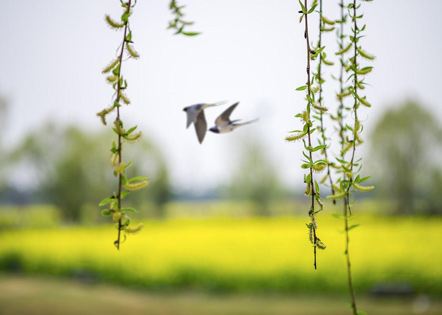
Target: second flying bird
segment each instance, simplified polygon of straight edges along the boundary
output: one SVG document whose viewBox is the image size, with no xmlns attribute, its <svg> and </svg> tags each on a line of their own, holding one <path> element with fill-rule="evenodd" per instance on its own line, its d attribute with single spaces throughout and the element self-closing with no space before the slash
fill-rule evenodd
<svg viewBox="0 0 442 315">
<path fill-rule="evenodd" d="M 183 109 L 187 114 L 187 129 L 191 123 L 194 123 L 195 129 L 197 136 L 199 142 L 202 143 L 204 139 L 207 129 L 207 124 L 204 112 L 205 108 L 221 105 L 226 102 L 218 102 L 220 103 L 208 104 L 198 104 L 186 107 Z M 231 121 L 230 116 L 233 111 L 240 102 L 237 102 L 224 111 L 221 115 L 219 115 L 215 121 L 215 126 L 210 128 L 209 130 L 215 133 L 225 133 L 230 132 L 239 127 L 253 122 L 258 119 L 242 123 L 236 123 L 240 120 L 235 120 Z"/>
</svg>

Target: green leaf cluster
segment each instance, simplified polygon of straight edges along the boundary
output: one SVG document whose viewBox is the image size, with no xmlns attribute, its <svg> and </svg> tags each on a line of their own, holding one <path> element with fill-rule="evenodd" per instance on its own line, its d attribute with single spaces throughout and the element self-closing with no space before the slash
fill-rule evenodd
<svg viewBox="0 0 442 315">
<path fill-rule="evenodd" d="M 190 32 L 185 30 L 185 27 L 195 24 L 193 23 L 195 22 L 191 22 L 183 20 L 184 12 L 183 14 L 182 9 L 186 6 L 180 6 L 178 5 L 176 0 L 171 0 L 169 4 L 169 8 L 172 13 L 175 17 L 170 21 L 169 22 L 168 29 L 174 29 L 175 31 L 174 35 L 180 34 L 191 37 L 192 36 L 196 36 L 202 33 L 199 32 Z"/>
<path fill-rule="evenodd" d="M 117 136 L 117 141 L 113 140 L 110 150 L 112 154 L 111 161 L 114 176 L 118 178 L 118 190 L 112 194 L 112 197 L 103 199 L 99 204 L 100 207 L 107 206 L 102 211 L 103 216 L 111 216 L 118 230 L 118 238 L 114 243 L 118 250 L 121 243 L 121 231 L 131 233 L 139 231 L 142 226 L 135 228 L 129 228 L 131 220 L 127 212 L 136 212 L 135 208 L 125 207 L 122 206 L 122 200 L 126 197 L 133 191 L 138 190 L 144 187 L 148 184 L 147 178 L 139 176 L 127 179 L 126 171 L 132 164 L 132 162 L 124 163 L 122 156 L 123 148 L 122 141 L 130 143 L 135 142 L 141 138 L 142 132 L 135 132 L 138 126 L 133 126 L 126 131 L 123 125 L 123 121 L 120 114 L 121 104 L 129 105 L 130 101 L 125 92 L 128 85 L 122 74 L 122 65 L 125 52 L 126 57 L 136 59 L 140 56 L 133 46 L 133 34 L 130 27 L 130 18 L 132 14 L 132 10 L 136 3 L 129 0 L 126 2 L 120 0 L 122 6 L 124 10 L 120 18 L 121 22 L 117 22 L 106 14 L 106 20 L 109 26 L 117 30 L 123 30 L 124 34 L 119 50 L 119 56 L 108 64 L 103 70 L 103 74 L 108 74 L 107 81 L 112 84 L 113 90 L 115 91 L 112 101 L 112 105 L 106 108 L 97 114 L 106 126 L 106 116 L 116 110 L 117 114 L 114 123 L 113 130 Z"/>
</svg>

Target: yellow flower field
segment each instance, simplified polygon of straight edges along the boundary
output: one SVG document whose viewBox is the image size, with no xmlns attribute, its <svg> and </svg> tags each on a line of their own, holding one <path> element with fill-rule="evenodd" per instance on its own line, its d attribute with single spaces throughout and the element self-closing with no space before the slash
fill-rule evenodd
<svg viewBox="0 0 442 315">
<path fill-rule="evenodd" d="M 312 291 L 329 292 L 346 291 L 346 275 L 344 249 L 343 221 L 326 214 L 320 215 L 318 235 L 328 248 L 318 253 L 318 270 L 313 270 L 313 254 L 304 217 L 253 218 L 241 219 L 205 219 L 154 221 L 144 222 L 145 228 L 140 234 L 128 236 L 119 253 L 112 244 L 117 234 L 113 226 L 83 228 L 83 227 L 5 231 L 0 232 L 0 268 L 6 271 L 16 269 L 35 274 L 72 275 L 83 274 L 106 281 L 155 289 L 191 288 L 218 291 L 246 291 L 307 292 Z M 351 231 L 351 254 L 355 287 L 359 291 L 369 290 L 372 285 L 384 281 L 405 281 L 414 286 L 418 292 L 442 295 L 442 252 L 437 244 L 442 235 L 442 218 L 397 217 L 361 215 L 353 221 L 362 225 Z"/>
</svg>

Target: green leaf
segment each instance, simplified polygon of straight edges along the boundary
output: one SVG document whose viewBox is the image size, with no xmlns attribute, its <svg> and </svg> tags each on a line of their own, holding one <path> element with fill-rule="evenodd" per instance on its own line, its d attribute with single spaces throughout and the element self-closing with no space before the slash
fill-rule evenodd
<svg viewBox="0 0 442 315">
<path fill-rule="evenodd" d="M 311 163 L 313 163 L 313 160 L 303 152 L 302 152 L 305 158 Z"/>
<path fill-rule="evenodd" d="M 137 126 L 135 126 L 131 128 L 125 133 L 128 135 L 129 135 L 134 131 L 136 130 Z"/>
<path fill-rule="evenodd" d="M 311 152 L 315 152 L 320 150 L 327 147 L 325 146 L 327 145 L 320 145 L 315 147 L 313 148 L 312 148 Z"/>
<path fill-rule="evenodd" d="M 102 215 L 104 216 L 108 216 L 112 215 L 112 213 L 109 209 L 105 209 L 101 211 Z"/>
<path fill-rule="evenodd" d="M 128 20 L 131 14 L 129 10 L 129 12 L 127 11 L 124 13 L 123 14 L 121 18 L 121 19 L 126 25 L 128 22 Z"/>
<path fill-rule="evenodd" d="M 303 85 L 305 86 L 301 86 L 295 89 L 298 91 L 301 91 L 307 89 L 307 85 Z"/>
<path fill-rule="evenodd" d="M 346 164 L 348 162 L 342 159 L 336 158 L 336 160 L 342 164 Z"/>
<path fill-rule="evenodd" d="M 137 212 L 136 209 L 129 207 L 127 208 L 122 208 L 121 211 L 126 212 L 135 212 L 133 213 Z"/>
<path fill-rule="evenodd" d="M 352 230 L 352 229 L 356 228 L 361 224 L 353 224 L 355 225 L 350 225 L 352 226 L 348 227 L 348 231 Z"/>
<path fill-rule="evenodd" d="M 98 206 L 100 206 L 100 207 L 105 205 L 108 204 L 114 200 L 114 198 L 106 198 L 104 199 L 100 202 Z"/>
<path fill-rule="evenodd" d="M 303 131 L 301 132 L 306 133 L 308 132 L 309 125 L 307 124 L 305 124 L 303 128 Z"/>
<path fill-rule="evenodd" d="M 307 13 L 308 14 L 312 13 L 315 9 L 317 6 L 318 5 L 315 5 L 311 7 Z"/>
<path fill-rule="evenodd" d="M 122 191 L 120 195 L 120 199 L 124 199 L 126 196 L 130 194 L 130 191 L 125 190 L 123 191 Z"/>
<path fill-rule="evenodd" d="M 322 164 L 327 165 L 327 161 L 323 159 L 319 159 L 317 160 L 316 160 L 314 164 Z"/>
<path fill-rule="evenodd" d="M 135 181 L 145 180 L 148 178 L 144 176 L 140 176 L 138 177 L 134 177 L 128 180 L 127 179 L 127 183 L 129 183 Z"/>
<path fill-rule="evenodd" d="M 113 69 L 112 72 L 114 75 L 118 76 L 120 72 L 120 65 L 119 65 Z"/>
<path fill-rule="evenodd" d="M 112 140 L 112 146 L 110 151 L 115 154 L 115 152 L 116 154 L 118 150 L 117 149 L 116 144 L 114 140 Z"/>
<path fill-rule="evenodd" d="M 369 179 L 370 178 L 372 177 L 370 176 L 366 176 L 366 177 L 359 179 L 358 183 L 361 183 Z"/>
<path fill-rule="evenodd" d="M 188 36 L 196 36 L 202 34 L 199 32 L 181 32 L 183 35 Z"/>
<path fill-rule="evenodd" d="M 298 0 L 301 7 L 303 13 L 306 14 L 307 13 L 306 10 L 305 6 L 304 6 L 300 0 Z"/>
<path fill-rule="evenodd" d="M 184 25 L 180 27 L 181 28 L 177 30 L 174 34 L 176 35 L 182 33 L 184 26 Z"/>
<path fill-rule="evenodd" d="M 314 183 L 315 181 L 315 190 L 316 194 L 318 194 L 320 190 L 319 187 L 319 185 L 315 179 Z"/>
<path fill-rule="evenodd" d="M 325 48 L 327 46 L 323 46 L 317 50 L 315 55 L 319 55 Z"/>
<path fill-rule="evenodd" d="M 129 32 L 126 37 L 126 41 L 129 42 L 131 42 L 132 36 L 132 32 Z"/>
</svg>

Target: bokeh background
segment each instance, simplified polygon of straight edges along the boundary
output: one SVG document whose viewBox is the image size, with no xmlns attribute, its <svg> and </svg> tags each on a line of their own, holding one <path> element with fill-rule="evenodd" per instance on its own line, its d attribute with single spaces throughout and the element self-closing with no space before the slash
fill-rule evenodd
<svg viewBox="0 0 442 315">
<path fill-rule="evenodd" d="M 220 1 L 184 0 L 186 19 L 196 22 L 189 29 L 203 33 L 195 37 L 176 36 L 166 27 L 172 18 L 167 1 L 139 1 L 130 20 L 135 46 L 142 58 L 125 62 L 123 68 L 132 105 L 121 110 L 125 124 L 136 124 L 145 136 L 139 143 L 125 146 L 125 155 L 134 162 L 133 173 L 148 175 L 150 183 L 146 190 L 132 195 L 128 203 L 140 210 L 132 219 L 145 225 L 143 232 L 129 237 L 119 253 L 112 245 L 117 232 L 100 213 L 97 203 L 117 188 L 108 159 L 113 134 L 94 114 L 111 103 L 112 90 L 100 71 L 114 56 L 122 36 L 105 25 L 104 14 L 119 17 L 121 9 L 119 1 L 3 1 L 0 16 L 0 70 L 0 241 L 0 300 L 7 314 L 80 313 L 201 314 L 325 314 L 348 313 L 346 288 L 342 205 L 327 204 L 319 219 L 321 235 L 328 248 L 319 254 L 318 271 L 313 270 L 311 248 L 304 223 L 308 221 L 308 200 L 303 195 L 302 144 L 283 141 L 288 132 L 301 126 L 295 116 L 304 106 L 303 94 L 294 90 L 305 82 L 305 44 L 296 1 Z M 436 0 L 422 2 L 390 0 L 362 4 L 367 31 L 362 46 L 377 57 L 365 92 L 373 107 L 360 112 L 365 143 L 356 151 L 363 160 L 362 175 L 374 175 L 367 183 L 377 186 L 375 191 L 355 196 L 355 224 L 361 224 L 351 235 L 354 282 L 362 309 L 372 314 L 442 314 L 442 254 L 437 243 L 442 234 L 442 167 L 441 163 L 442 135 L 440 96 L 442 64 L 440 60 L 442 21 L 438 17 L 442 3 Z M 198 143 L 193 128 L 185 129 L 185 105 L 218 101 L 241 102 L 231 117 L 245 120 L 259 118 L 258 122 L 225 135 L 207 134 L 202 146 Z M 325 103 L 335 112 L 337 85 L 326 67 Z M 330 19 L 339 19 L 338 1 L 324 1 L 324 14 Z M 323 38 L 330 60 L 337 49 L 333 32 Z M 225 107 L 217 107 L 206 111 L 209 127 Z M 311 32 L 314 39 L 317 20 L 311 19 Z M 325 123 L 331 134 L 335 133 L 331 120 Z"/>
</svg>

